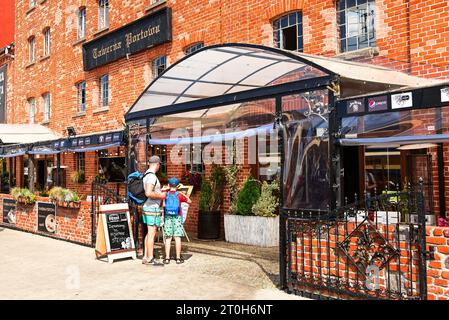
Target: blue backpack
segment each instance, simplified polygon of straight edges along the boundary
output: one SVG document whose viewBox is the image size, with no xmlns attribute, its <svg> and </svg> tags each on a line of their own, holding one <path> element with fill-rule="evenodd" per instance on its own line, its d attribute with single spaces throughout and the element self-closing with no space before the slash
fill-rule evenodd
<svg viewBox="0 0 449 320">
<path fill-rule="evenodd" d="M 165 215 L 172 216 L 177 216 L 179 215 L 180 207 L 180 202 L 178 196 L 178 192 L 171 193 L 173 192 L 168 192 L 165 201 Z"/>
<path fill-rule="evenodd" d="M 128 193 L 129 199 L 133 201 L 138 205 L 140 205 L 144 203 L 147 199 L 145 192 L 143 181 L 144 177 L 153 172 L 148 172 L 144 174 L 142 174 L 139 172 L 134 172 L 129 175 L 127 180 L 128 186 Z"/>
</svg>

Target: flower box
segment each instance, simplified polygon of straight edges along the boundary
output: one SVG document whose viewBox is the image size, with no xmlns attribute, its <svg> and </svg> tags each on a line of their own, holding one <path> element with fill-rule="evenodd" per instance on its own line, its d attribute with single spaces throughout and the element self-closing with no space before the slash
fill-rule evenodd
<svg viewBox="0 0 449 320">
<path fill-rule="evenodd" d="M 227 214 L 228 215 L 224 215 L 224 220 L 225 238 L 227 242 L 237 243 L 265 247 L 273 247 L 279 245 L 279 217 L 244 216 Z"/>
</svg>

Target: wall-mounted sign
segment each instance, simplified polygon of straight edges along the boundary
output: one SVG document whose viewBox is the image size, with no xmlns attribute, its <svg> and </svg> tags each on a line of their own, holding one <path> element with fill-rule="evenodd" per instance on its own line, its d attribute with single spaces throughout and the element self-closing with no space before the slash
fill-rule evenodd
<svg viewBox="0 0 449 320">
<path fill-rule="evenodd" d="M 441 102 L 449 102 L 449 87 L 446 87 L 441 89 Z"/>
<path fill-rule="evenodd" d="M 368 98 L 368 112 L 382 111 L 388 109 L 388 97 L 386 96 L 380 96 L 376 97 Z"/>
<path fill-rule="evenodd" d="M 347 102 L 347 114 L 351 114 L 364 112 L 365 111 L 364 104 L 365 100 L 363 99 L 354 99 L 356 100 L 351 100 Z"/>
<path fill-rule="evenodd" d="M 15 199 L 3 199 L 3 223 L 8 224 L 15 225 L 16 223 L 16 215 L 17 203 Z"/>
<path fill-rule="evenodd" d="M 165 8 L 146 16 L 107 34 L 91 41 L 83 45 L 83 57 L 84 71 L 88 71 L 95 68 L 109 63 L 115 61 L 128 55 L 136 53 L 140 51 L 172 40 L 171 12 L 171 8 Z"/>
<path fill-rule="evenodd" d="M 391 96 L 391 105 L 392 109 L 398 109 L 412 107 L 413 105 L 412 92 L 409 92 L 405 93 L 395 94 Z"/>
<path fill-rule="evenodd" d="M 7 85 L 7 80 L 6 75 L 7 77 L 6 71 L 7 71 L 6 67 L 8 67 L 5 65 L 1 67 L 0 68 L 0 123 L 5 123 L 6 117 L 6 92 L 7 88 L 6 83 Z"/>
<path fill-rule="evenodd" d="M 51 203 L 37 202 L 37 230 L 41 232 L 50 233 L 55 233 L 56 229 L 56 208 L 55 204 Z"/>
</svg>

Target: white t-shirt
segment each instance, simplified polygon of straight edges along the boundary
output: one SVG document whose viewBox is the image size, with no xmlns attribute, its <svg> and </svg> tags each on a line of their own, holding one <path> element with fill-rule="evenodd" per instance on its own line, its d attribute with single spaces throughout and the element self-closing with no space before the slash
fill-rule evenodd
<svg viewBox="0 0 449 320">
<path fill-rule="evenodd" d="M 148 173 L 144 178 L 143 180 L 145 192 L 147 192 L 147 187 L 149 184 L 154 185 L 154 192 L 158 193 L 161 192 L 161 185 L 155 173 L 150 171 L 151 170 L 147 170 L 146 173 Z M 144 211 L 149 211 L 158 212 L 160 211 L 160 207 L 161 199 L 155 199 L 147 198 L 147 199 L 142 207 Z"/>
</svg>

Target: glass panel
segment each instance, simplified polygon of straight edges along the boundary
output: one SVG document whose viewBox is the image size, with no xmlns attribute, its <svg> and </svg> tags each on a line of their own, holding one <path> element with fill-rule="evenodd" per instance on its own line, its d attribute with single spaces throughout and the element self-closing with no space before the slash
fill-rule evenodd
<svg viewBox="0 0 449 320">
<path fill-rule="evenodd" d="M 284 28 L 288 26 L 288 16 L 284 16 L 286 17 L 281 18 L 280 22 L 281 28 Z"/>
<path fill-rule="evenodd" d="M 297 22 L 297 16 L 294 12 L 293 14 L 291 14 L 287 17 L 289 17 L 289 25 L 292 26 L 290 25 L 295 25 Z"/>
<path fill-rule="evenodd" d="M 284 207 L 291 209 L 317 209 L 326 210 L 330 199 L 328 148 L 328 94 L 327 90 L 323 90 L 288 96 L 282 98 L 284 143 L 285 154 L 283 190 L 284 198 Z"/>
<path fill-rule="evenodd" d="M 338 3 L 338 10 L 343 10 L 347 7 L 346 6 L 345 0 L 339 0 Z"/>
<path fill-rule="evenodd" d="M 347 5 L 347 9 L 348 8 L 355 6 L 356 6 L 356 0 L 346 0 Z"/>
</svg>

